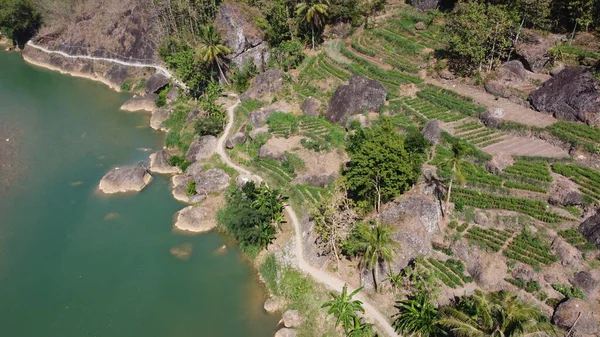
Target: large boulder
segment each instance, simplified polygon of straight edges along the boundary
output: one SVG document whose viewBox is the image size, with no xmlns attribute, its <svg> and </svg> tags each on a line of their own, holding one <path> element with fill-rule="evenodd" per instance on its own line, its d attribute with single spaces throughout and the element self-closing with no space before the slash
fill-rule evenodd
<svg viewBox="0 0 600 337">
<path fill-rule="evenodd" d="M 165 126 L 164 127 L 164 123 L 168 118 L 173 111 L 174 110 L 162 109 L 157 109 L 152 112 L 152 115 L 150 121 L 150 125 L 152 129 L 165 131 L 167 130 Z"/>
<path fill-rule="evenodd" d="M 485 126 L 492 129 L 498 129 L 500 126 L 502 122 L 502 118 L 504 117 L 505 113 L 503 109 L 499 108 L 494 108 L 496 109 L 489 109 L 484 113 L 480 116 L 480 119 Z"/>
<path fill-rule="evenodd" d="M 215 26 L 219 32 L 223 39 L 223 43 L 232 50 L 230 60 L 239 68 L 243 67 L 247 62 L 251 61 L 260 69 L 268 62 L 269 56 L 268 47 L 262 31 L 255 23 L 260 14 L 257 9 L 249 6 L 241 2 L 235 2 L 231 1 L 222 3 L 217 13 L 215 21 Z"/>
<path fill-rule="evenodd" d="M 241 132 L 237 132 L 228 139 L 225 145 L 227 149 L 233 149 L 235 146 L 246 143 L 246 136 Z"/>
<path fill-rule="evenodd" d="M 298 310 L 288 310 L 283 313 L 282 320 L 283 323 L 286 328 L 299 327 L 302 323 L 304 320 L 303 318 Z"/>
<path fill-rule="evenodd" d="M 221 169 L 213 168 L 199 174 L 194 177 L 196 184 L 196 191 L 199 195 L 222 191 L 226 189 L 229 185 L 230 177 L 226 172 Z"/>
<path fill-rule="evenodd" d="M 582 201 L 582 193 L 578 190 L 577 185 L 569 180 L 561 176 L 555 179 L 551 188 L 550 196 L 548 200 L 549 203 L 556 206 L 567 206 L 580 205 Z"/>
<path fill-rule="evenodd" d="M 600 126 L 600 82 L 594 78 L 589 69 L 582 67 L 568 67 L 547 81 L 538 89 L 534 91 L 529 95 L 529 99 L 532 105 L 536 110 L 551 113 L 555 118 L 570 121 L 579 121 L 596 126 Z"/>
<path fill-rule="evenodd" d="M 590 272 L 584 271 L 580 271 L 575 273 L 573 277 L 570 281 L 573 285 L 578 287 L 582 289 L 588 297 L 592 297 L 597 293 L 597 289 L 598 281 L 594 278 Z"/>
<path fill-rule="evenodd" d="M 486 91 L 497 97 L 509 98 L 518 97 L 518 93 L 515 87 L 524 84 L 527 79 L 527 72 L 520 61 L 514 60 L 504 64 L 493 73 L 487 77 L 484 87 Z"/>
<path fill-rule="evenodd" d="M 410 0 L 410 4 L 420 11 L 427 11 L 436 9 L 439 6 L 440 0 Z"/>
<path fill-rule="evenodd" d="M 301 106 L 301 110 L 303 114 L 303 115 L 313 117 L 319 117 L 320 113 L 321 105 L 321 101 L 312 97 L 308 97 L 303 103 Z"/>
<path fill-rule="evenodd" d="M 197 233 L 207 232 L 215 228 L 217 224 L 215 213 L 215 211 L 202 206 L 189 206 L 178 212 L 175 227 L 180 230 Z"/>
<path fill-rule="evenodd" d="M 432 144 L 438 144 L 440 140 L 440 137 L 442 128 L 441 126 L 442 122 L 439 120 L 430 120 L 426 125 L 421 132 L 426 139 Z"/>
<path fill-rule="evenodd" d="M 213 155 L 216 150 L 217 142 L 217 138 L 211 135 L 207 135 L 199 138 L 192 143 L 189 148 L 186 154 L 186 160 L 193 162 L 200 160 L 209 158 Z"/>
<path fill-rule="evenodd" d="M 290 328 L 282 328 L 276 332 L 274 336 L 277 337 L 297 337 L 298 335 L 298 330 Z"/>
<path fill-rule="evenodd" d="M 265 124 L 266 121 L 271 114 L 276 111 L 289 112 L 285 110 L 289 108 L 282 102 L 277 102 L 250 112 L 248 117 L 249 121 L 253 128 L 257 128 Z"/>
<path fill-rule="evenodd" d="M 507 267 L 503 260 L 489 254 L 481 253 L 468 261 L 467 268 L 468 272 L 478 284 L 486 289 L 494 289 L 498 284 L 504 280 L 506 273 Z"/>
<path fill-rule="evenodd" d="M 552 243 L 552 250 L 559 258 L 562 266 L 569 267 L 576 267 L 581 265 L 583 261 L 583 257 L 581 251 L 574 247 L 568 243 L 561 237 L 557 235 Z"/>
<path fill-rule="evenodd" d="M 139 192 L 151 181 L 152 177 L 143 166 L 131 166 L 129 167 L 117 167 L 109 171 L 101 180 L 99 184 L 99 190 L 107 194 L 110 194 L 128 192 Z"/>
<path fill-rule="evenodd" d="M 264 72 L 258 75 L 253 79 L 252 86 L 245 92 L 239 98 L 243 100 L 250 99 L 256 100 L 261 98 L 265 95 L 279 93 L 283 88 L 283 74 L 280 70 L 276 69 L 272 69 Z"/>
<path fill-rule="evenodd" d="M 384 205 L 379 215 L 382 222 L 392 225 L 395 229 L 394 234 L 394 240 L 400 243 L 401 249 L 398 253 L 396 263 L 396 268 L 403 268 L 413 259 L 420 255 L 428 255 L 431 251 L 431 241 L 434 235 L 439 232 L 439 223 L 442 217 L 440 208 L 438 203 L 432 199 L 422 195 L 412 195 L 398 202 L 394 202 Z"/>
<path fill-rule="evenodd" d="M 596 247 L 600 248 L 600 209 L 598 209 L 595 214 L 584 221 L 580 224 L 579 229 L 580 233 L 590 242 L 596 245 Z"/>
<path fill-rule="evenodd" d="M 122 105 L 120 109 L 124 111 L 132 111 L 130 112 L 139 111 L 146 111 L 151 112 L 157 109 L 155 102 L 156 102 L 157 96 L 156 94 L 149 94 L 141 96 L 135 96 L 127 101 Z"/>
<path fill-rule="evenodd" d="M 173 86 L 169 91 L 166 96 L 166 100 L 167 104 L 171 104 L 171 103 L 176 101 L 179 97 L 179 89 L 177 86 Z"/>
<path fill-rule="evenodd" d="M 268 133 L 268 128 L 267 126 L 263 126 L 265 127 L 253 128 L 248 134 L 249 138 L 253 140 L 257 138 L 259 136 Z"/>
<path fill-rule="evenodd" d="M 176 174 L 181 173 L 181 168 L 174 166 L 169 165 L 169 156 L 165 150 L 161 150 L 150 155 L 150 165 L 149 170 L 156 173 L 163 174 Z"/>
<path fill-rule="evenodd" d="M 354 75 L 349 79 L 349 83 L 340 85 L 336 90 L 329 103 L 326 115 L 327 120 L 334 123 L 344 122 L 349 117 L 354 114 L 363 112 L 367 110 L 377 111 L 385 104 L 387 92 L 383 85 L 377 81 Z"/>
<path fill-rule="evenodd" d="M 566 330 L 570 329 L 579 334 L 585 334 L 594 335 L 599 332 L 598 313 L 594 312 L 589 304 L 581 299 L 575 298 L 571 298 L 558 305 L 553 315 L 552 320 L 558 327 Z"/>
<path fill-rule="evenodd" d="M 554 45 L 553 41 L 543 37 L 530 30 L 524 30 L 521 35 L 519 40 L 515 46 L 517 54 L 520 55 L 525 64 L 526 68 L 534 72 L 539 72 L 547 65 L 551 57 L 549 51 Z"/>
<path fill-rule="evenodd" d="M 270 298 L 266 300 L 264 304 L 264 308 L 267 313 L 274 313 L 282 310 L 286 304 L 285 300 L 281 297 L 270 297 Z"/>
<path fill-rule="evenodd" d="M 169 84 L 169 79 L 163 74 L 159 72 L 157 72 L 150 76 L 150 77 L 146 82 L 146 92 L 149 93 L 157 93 L 164 88 Z"/>
<path fill-rule="evenodd" d="M 277 160 L 283 160 L 286 152 L 290 151 L 293 147 L 301 147 L 300 142 L 303 137 L 297 136 L 292 136 L 287 139 L 279 137 L 273 137 L 268 140 L 265 144 L 260 147 L 258 155 L 261 158 L 269 158 Z"/>
</svg>

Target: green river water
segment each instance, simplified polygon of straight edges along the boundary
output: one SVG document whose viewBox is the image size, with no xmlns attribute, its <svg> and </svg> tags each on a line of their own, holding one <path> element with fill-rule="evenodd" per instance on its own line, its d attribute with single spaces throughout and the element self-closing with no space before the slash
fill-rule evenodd
<svg viewBox="0 0 600 337">
<path fill-rule="evenodd" d="M 173 214 L 184 206 L 171 197 L 168 178 L 157 175 L 145 190 L 135 195 L 104 196 L 96 191 L 99 180 L 112 167 L 146 161 L 150 152 L 161 147 L 164 135 L 148 127 L 149 114 L 121 112 L 117 108 L 131 96 L 114 92 L 102 84 L 59 74 L 26 64 L 19 55 L 0 52 L 0 201 L 0 336 L 13 337 L 143 337 L 231 336 L 268 337 L 275 333 L 278 317 L 267 315 L 262 308 L 265 294 L 251 266 L 245 262 L 235 244 L 216 232 L 194 236 L 172 232 Z M 172 247 L 192 247 L 188 260 L 178 258 L 170 252 Z M 221 254 L 214 252 L 225 243 L 229 250 Z"/>
</svg>

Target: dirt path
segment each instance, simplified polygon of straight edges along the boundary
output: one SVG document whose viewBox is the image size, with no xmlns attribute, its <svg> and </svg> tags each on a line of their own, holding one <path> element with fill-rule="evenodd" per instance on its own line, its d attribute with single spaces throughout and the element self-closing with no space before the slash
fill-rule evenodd
<svg viewBox="0 0 600 337">
<path fill-rule="evenodd" d="M 285 208 L 286 215 L 294 227 L 295 245 L 295 254 L 299 269 L 305 273 L 310 275 L 313 279 L 333 290 L 339 292 L 343 287 L 346 282 L 327 272 L 316 268 L 312 266 L 304 259 L 303 250 L 302 235 L 298 218 L 294 210 L 291 206 L 287 205 Z M 256 181 L 263 181 L 262 177 L 256 175 L 232 162 L 226 152 L 224 145 L 234 123 L 234 110 L 240 102 L 239 100 L 227 109 L 228 117 L 228 122 L 225 128 L 223 135 L 219 138 L 217 146 L 217 152 L 224 162 L 244 176 L 252 179 Z M 394 337 L 398 336 L 394 329 L 383 315 L 368 302 L 366 297 L 359 293 L 355 297 L 362 301 L 367 316 L 373 320 L 378 328 L 379 332 L 387 336 Z M 348 286 L 350 292 L 356 290 L 352 287 Z M 238 95 L 229 95 L 236 98 Z"/>
</svg>

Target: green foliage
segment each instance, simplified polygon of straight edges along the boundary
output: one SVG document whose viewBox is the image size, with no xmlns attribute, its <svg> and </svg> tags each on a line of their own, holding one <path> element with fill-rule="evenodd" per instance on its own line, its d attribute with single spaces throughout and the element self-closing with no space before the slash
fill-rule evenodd
<svg viewBox="0 0 600 337">
<path fill-rule="evenodd" d="M 222 40 L 218 32 L 213 25 L 205 25 L 200 28 L 199 37 L 199 48 L 196 49 L 195 56 L 200 62 L 212 69 L 217 69 L 221 77 L 221 79 L 227 83 L 227 80 L 223 72 L 223 68 L 225 61 L 225 57 L 233 51 L 230 48 L 223 44 L 222 45 Z"/>
<path fill-rule="evenodd" d="M 578 298 L 583 299 L 585 298 L 585 294 L 583 292 L 579 287 L 554 283 L 556 284 L 552 284 L 552 288 L 560 293 L 567 298 Z"/>
<path fill-rule="evenodd" d="M 590 242 L 575 228 L 570 228 L 570 229 L 559 231 L 558 234 L 566 240 L 566 241 L 580 250 L 584 251 L 593 250 L 596 248 L 594 244 Z"/>
<path fill-rule="evenodd" d="M 275 111 L 268 117 L 266 122 L 269 126 L 269 130 L 270 132 L 279 136 L 288 137 L 292 134 L 298 131 L 298 121 L 297 117 L 289 113 Z"/>
<path fill-rule="evenodd" d="M 239 242 L 244 250 L 252 247 L 264 248 L 274 240 L 277 225 L 275 222 L 280 221 L 283 210 L 283 199 L 278 190 L 273 190 L 265 185 L 257 186 L 252 182 L 248 182 L 240 189 L 232 188 L 226 197 L 227 205 L 217 213 L 217 217 L 220 225 Z"/>
<path fill-rule="evenodd" d="M 0 0 L 0 31 L 13 41 L 13 43 L 21 48 L 24 48 L 26 42 L 34 36 L 42 25 L 42 16 L 36 4 L 30 0 Z"/>
<path fill-rule="evenodd" d="M 196 133 L 201 136 L 208 135 L 218 136 L 223 130 L 224 126 L 224 121 L 222 117 L 212 115 L 214 116 L 209 116 L 200 119 L 195 122 L 194 127 Z"/>
<path fill-rule="evenodd" d="M 163 42 L 159 48 L 159 55 L 165 62 L 170 69 L 173 69 L 178 78 L 186 84 L 192 96 L 196 97 L 200 96 L 208 84 L 210 78 L 213 77 L 213 71 L 205 64 L 197 60 L 194 51 L 187 41 L 171 37 Z"/>
<path fill-rule="evenodd" d="M 513 234 L 511 231 L 504 230 L 495 228 L 493 229 L 482 228 L 477 226 L 472 226 L 465 235 L 465 236 L 469 241 L 471 243 L 479 246 L 485 249 L 488 249 L 494 252 L 499 252 L 502 248 L 506 242 Z"/>
<path fill-rule="evenodd" d="M 179 167 L 182 171 L 184 171 L 193 163 L 191 162 L 186 160 L 184 156 L 180 156 L 174 155 L 176 156 L 171 156 L 168 161 L 170 166 L 175 166 Z"/>
<path fill-rule="evenodd" d="M 571 180 L 579 185 L 580 191 L 594 202 L 600 201 L 600 172 L 594 169 L 573 164 L 562 164 L 556 163 L 552 165 L 552 170 L 557 173 L 569 178 Z"/>
<path fill-rule="evenodd" d="M 267 287 L 272 294 L 278 295 L 279 291 L 277 285 L 277 279 L 278 275 L 277 270 L 277 264 L 275 256 L 272 252 L 265 257 L 263 262 L 259 268 L 259 272 L 262 277 L 265 281 Z"/>
<path fill-rule="evenodd" d="M 541 287 L 537 281 L 533 280 L 528 281 L 524 281 L 519 279 L 507 278 L 505 278 L 506 281 L 530 293 L 535 293 L 541 290 Z"/>
<path fill-rule="evenodd" d="M 432 302 L 430 293 L 426 291 L 420 291 L 406 300 L 398 301 L 395 306 L 398 310 L 397 317 L 393 323 L 395 330 L 404 335 L 411 335 L 423 337 L 435 337 L 444 335 L 444 330 L 438 323 L 438 310 Z"/>
<path fill-rule="evenodd" d="M 600 153 L 600 146 L 597 144 L 600 143 L 600 128 L 585 125 L 581 123 L 561 121 L 558 122 L 548 127 L 552 134 L 561 140 L 570 144 L 576 147 L 581 147 L 585 150 L 591 153 Z"/>
<path fill-rule="evenodd" d="M 522 233 L 513 239 L 508 247 L 503 253 L 507 257 L 533 266 L 537 266 L 541 264 L 550 264 L 559 260 L 557 257 L 551 253 L 551 248 L 549 244 L 533 234 L 528 230 L 524 230 Z"/>
<path fill-rule="evenodd" d="M 341 294 L 333 293 L 335 292 L 330 293 L 331 299 L 323 304 L 321 308 L 328 308 L 327 314 L 336 316 L 336 327 L 341 324 L 346 334 L 347 335 L 354 326 L 354 322 L 358 319 L 358 313 L 364 313 L 365 311 L 360 300 L 353 299 L 353 296 L 357 294 L 363 287 L 359 288 L 348 294 L 347 288 L 347 284 L 344 284 Z"/>
<path fill-rule="evenodd" d="M 283 163 L 282 161 L 282 166 L 287 166 L 291 168 L 292 169 L 292 173 L 306 169 L 306 165 L 304 161 L 297 155 L 293 153 L 287 152 L 285 152 L 284 159 Z"/>
<path fill-rule="evenodd" d="M 146 79 L 141 79 L 132 90 L 134 91 L 134 92 L 142 89 L 145 88 L 146 84 Z"/>
<path fill-rule="evenodd" d="M 196 184 L 195 180 L 191 180 L 188 184 L 186 188 L 186 195 L 189 197 L 191 197 L 195 195 L 196 193 Z"/>
<path fill-rule="evenodd" d="M 234 66 L 233 72 L 231 76 L 232 85 L 235 91 L 239 93 L 245 92 L 249 87 L 250 81 L 254 76 L 258 74 L 258 69 L 252 60 L 250 60 L 240 69 Z"/>
<path fill-rule="evenodd" d="M 279 68 L 285 71 L 297 68 L 303 61 L 305 56 L 303 50 L 303 46 L 301 42 L 297 40 L 293 40 L 291 41 L 285 41 L 280 44 L 276 47 L 271 50 L 271 61 Z"/>
<path fill-rule="evenodd" d="M 135 79 L 129 78 L 128 78 L 124 80 L 120 87 L 121 91 L 130 91 L 132 88 L 133 80 Z"/>
<path fill-rule="evenodd" d="M 158 108 L 163 107 L 167 104 L 166 99 L 166 97 L 170 89 L 170 86 L 167 86 L 161 90 L 158 95 L 155 103 Z"/>
<path fill-rule="evenodd" d="M 358 203 L 364 209 L 379 208 L 381 204 L 387 202 L 398 195 L 409 189 L 419 176 L 421 166 L 423 162 L 423 157 L 421 153 L 410 152 L 405 148 L 404 137 L 398 134 L 388 118 L 384 118 L 381 122 L 371 128 L 361 129 L 354 135 L 350 137 L 347 149 L 350 155 L 350 161 L 347 165 L 344 175 L 347 179 L 350 197 Z"/>
</svg>

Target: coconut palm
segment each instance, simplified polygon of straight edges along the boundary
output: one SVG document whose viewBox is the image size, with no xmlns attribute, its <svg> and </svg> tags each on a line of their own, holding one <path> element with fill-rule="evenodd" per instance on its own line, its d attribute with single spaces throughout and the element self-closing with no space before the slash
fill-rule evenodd
<svg viewBox="0 0 600 337">
<path fill-rule="evenodd" d="M 312 48 L 314 51 L 315 45 L 315 28 L 320 28 L 323 24 L 323 20 L 327 15 L 328 5 L 323 3 L 316 3 L 310 4 L 306 2 L 296 4 L 296 15 L 305 15 L 305 21 L 311 26 L 312 38 Z"/>
<path fill-rule="evenodd" d="M 333 314 L 336 318 L 336 327 L 341 323 L 347 336 L 349 331 L 355 327 L 355 321 L 358 317 L 357 312 L 365 313 L 360 300 L 352 300 L 353 296 L 357 294 L 363 288 L 361 287 L 349 294 L 347 291 L 347 284 L 345 284 L 342 290 L 341 294 L 334 293 L 330 293 L 332 299 L 326 302 L 322 305 L 322 309 L 328 307 L 328 315 Z"/>
<path fill-rule="evenodd" d="M 196 51 L 197 58 L 201 61 L 217 68 L 221 77 L 228 86 L 228 83 L 221 67 L 225 65 L 225 57 L 232 52 L 230 48 L 222 44 L 221 37 L 213 25 L 202 26 L 199 34 L 200 42 L 199 47 Z"/>
<path fill-rule="evenodd" d="M 444 216 L 448 215 L 449 202 L 450 202 L 452 187 L 455 180 L 459 182 L 460 185 L 464 185 L 465 181 L 465 177 L 462 172 L 461 168 L 464 161 L 464 157 L 468 149 L 467 144 L 463 141 L 457 141 L 452 144 L 452 156 L 443 163 L 442 165 L 450 168 L 450 179 L 447 192 L 447 196 L 445 209 Z"/>
<path fill-rule="evenodd" d="M 359 266 L 363 268 L 371 269 L 373 273 L 375 288 L 378 292 L 379 282 L 379 269 L 380 263 L 385 262 L 390 263 L 395 253 L 394 249 L 400 245 L 392 239 L 393 229 L 391 226 L 377 222 L 373 222 L 369 224 L 361 224 L 357 226 L 358 234 L 358 245 L 359 251 L 362 256 Z"/>
<path fill-rule="evenodd" d="M 441 317 L 439 323 L 450 330 L 454 335 L 462 337 L 513 337 L 544 336 L 557 333 L 551 324 L 544 322 L 540 309 L 529 303 L 521 300 L 516 294 L 506 291 L 495 293 L 483 293 L 479 291 L 472 296 L 463 297 L 455 307 L 446 307 L 441 309 Z"/>
<path fill-rule="evenodd" d="M 426 290 L 422 290 L 412 297 L 402 301 L 398 301 L 395 307 L 399 310 L 393 325 L 397 332 L 407 335 L 412 335 L 422 337 L 434 337 L 444 335 L 445 331 L 438 323 L 438 310 L 431 300 L 430 293 Z"/>
</svg>

